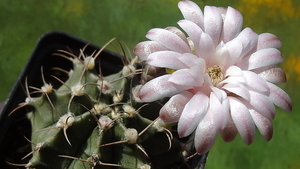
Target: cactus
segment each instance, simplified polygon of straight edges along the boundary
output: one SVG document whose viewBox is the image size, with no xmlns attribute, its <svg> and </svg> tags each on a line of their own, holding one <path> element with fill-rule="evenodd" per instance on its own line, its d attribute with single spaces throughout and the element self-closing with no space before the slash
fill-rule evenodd
<svg viewBox="0 0 300 169">
<path fill-rule="evenodd" d="M 23 159 L 30 159 L 25 165 L 26 168 L 51 168 L 55 169 L 64 168 L 130 168 L 128 169 L 139 168 L 144 169 L 151 168 L 160 169 L 173 168 L 184 164 L 183 147 L 180 141 L 174 138 L 166 125 L 158 118 L 158 113 L 161 105 L 157 103 L 144 104 L 138 99 L 137 95 L 140 85 L 141 70 L 136 58 L 131 60 L 124 59 L 124 65 L 121 71 L 104 77 L 97 71 L 101 69 L 95 64 L 96 59 L 100 52 L 91 56 L 86 56 L 83 49 L 79 57 L 69 52 L 60 50 L 53 54 L 61 56 L 71 61 L 74 67 L 68 72 L 68 78 L 65 82 L 54 76 L 52 77 L 62 84 L 58 89 L 54 89 L 51 83 L 46 82 L 42 71 L 43 86 L 39 88 L 26 86 L 27 94 L 26 101 L 19 107 L 30 106 L 31 110 L 27 115 L 31 122 L 32 126 L 32 137 L 28 140 L 32 145 L 32 151 Z M 30 93 L 29 88 L 35 90 Z"/>
</svg>

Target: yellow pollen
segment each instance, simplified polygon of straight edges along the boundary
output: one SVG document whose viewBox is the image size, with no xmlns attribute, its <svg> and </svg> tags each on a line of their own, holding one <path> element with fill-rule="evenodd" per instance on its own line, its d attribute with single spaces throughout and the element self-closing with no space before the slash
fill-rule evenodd
<svg viewBox="0 0 300 169">
<path fill-rule="evenodd" d="M 206 71 L 211 79 L 213 85 L 215 85 L 222 81 L 223 79 L 223 75 L 222 68 L 220 66 L 216 65 L 215 65 L 212 67 L 207 68 L 207 70 Z"/>
</svg>

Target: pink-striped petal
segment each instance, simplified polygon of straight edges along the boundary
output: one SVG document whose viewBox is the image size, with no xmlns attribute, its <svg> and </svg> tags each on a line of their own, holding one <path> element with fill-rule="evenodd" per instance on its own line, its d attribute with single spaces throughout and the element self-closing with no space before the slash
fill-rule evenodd
<svg viewBox="0 0 300 169">
<path fill-rule="evenodd" d="M 227 91 L 239 96 L 247 100 L 251 99 L 250 98 L 249 89 L 244 86 L 245 85 L 239 84 L 227 83 L 229 84 L 225 84 L 222 88 L 223 89 L 227 90 Z"/>
<path fill-rule="evenodd" d="M 200 38 L 203 31 L 200 27 L 193 22 L 188 20 L 181 20 L 177 22 L 180 27 L 185 31 L 194 43 L 196 43 Z M 199 45 L 194 45 L 197 46 Z"/>
<path fill-rule="evenodd" d="M 269 97 L 272 102 L 277 106 L 283 109 L 284 111 L 289 112 L 292 110 L 292 103 L 291 99 L 286 92 L 277 86 L 271 83 L 267 82 L 268 85 L 270 89 L 270 93 Z"/>
<path fill-rule="evenodd" d="M 211 89 L 213 94 L 220 103 L 221 103 L 225 102 L 223 101 L 227 99 L 227 94 L 222 90 L 216 87 L 212 86 L 210 86 Z"/>
<path fill-rule="evenodd" d="M 153 53 L 148 56 L 147 60 L 146 60 L 148 64 L 154 66 L 163 68 L 176 69 L 181 69 L 188 68 L 185 64 L 181 62 L 180 57 L 183 55 L 181 54 L 176 52 L 170 51 L 160 51 Z"/>
<path fill-rule="evenodd" d="M 157 51 L 161 51 L 168 50 L 167 48 L 160 44 L 154 41 L 144 41 L 139 43 L 134 47 L 133 51 L 140 59 L 145 60 L 147 59 L 148 55 Z"/>
<path fill-rule="evenodd" d="M 272 83 L 285 83 L 286 81 L 286 76 L 284 71 L 283 70 L 283 69 L 276 65 L 272 65 L 270 66 L 262 67 L 257 69 L 251 70 L 256 73 L 260 76 L 267 81 L 271 82 Z"/>
<path fill-rule="evenodd" d="M 195 94 L 186 105 L 179 120 L 178 125 L 178 133 L 180 137 L 184 137 L 187 136 L 193 132 L 196 128 L 201 120 L 202 120 L 206 113 L 208 108 L 209 100 L 208 96 L 200 92 L 199 92 Z"/>
<path fill-rule="evenodd" d="M 217 46 L 219 42 L 222 28 L 222 23 L 223 21 L 220 12 L 217 7 L 211 6 L 205 6 L 204 11 L 204 27 L 205 33 L 207 33 L 211 37 L 213 41 L 215 46 Z"/>
<path fill-rule="evenodd" d="M 259 113 L 254 110 L 250 109 L 249 111 L 255 124 L 263 137 L 265 141 L 269 141 L 272 138 L 273 134 L 273 128 L 271 120 L 265 117 Z"/>
<path fill-rule="evenodd" d="M 243 50 L 240 56 L 240 58 L 241 58 L 255 49 L 256 45 L 257 47 L 258 34 L 254 32 L 251 28 L 244 28 L 241 33 L 234 39 L 238 41 L 242 44 L 243 48 Z M 243 62 L 241 63 L 245 62 L 243 60 L 239 62 Z M 232 50 L 235 50 L 233 47 Z"/>
<path fill-rule="evenodd" d="M 186 53 L 184 54 L 178 59 L 188 67 L 191 67 L 196 65 L 202 68 L 203 68 L 204 71 L 206 69 L 205 64 L 206 64 L 204 60 L 202 58 L 198 58 L 198 57 L 194 55 L 189 53 Z"/>
<path fill-rule="evenodd" d="M 269 88 L 265 80 L 261 77 L 255 73 L 251 71 L 241 71 L 243 72 L 243 76 L 246 80 L 247 87 L 259 92 L 268 94 L 269 92 Z"/>
<path fill-rule="evenodd" d="M 182 69 L 175 71 L 169 79 L 169 81 L 175 84 L 187 86 L 194 86 L 198 87 L 203 85 L 204 79 L 202 75 L 204 74 L 203 68 L 197 66 L 197 65 L 187 69 Z"/>
<path fill-rule="evenodd" d="M 187 91 L 184 91 L 180 93 L 171 97 L 167 103 L 161 108 L 160 113 L 160 117 L 163 121 L 167 123 L 171 123 L 178 122 L 183 110 L 185 106 L 191 98 L 192 98 L 193 94 Z"/>
<path fill-rule="evenodd" d="M 166 27 L 165 29 L 175 34 L 181 38 L 187 45 L 188 43 L 188 41 L 186 36 L 185 33 L 182 32 L 179 28 L 171 26 L 172 27 Z"/>
<path fill-rule="evenodd" d="M 222 130 L 220 132 L 222 139 L 226 142 L 230 142 L 234 140 L 238 133 L 238 130 L 237 130 L 235 125 L 231 117 L 231 114 L 228 122 L 225 128 Z"/>
<path fill-rule="evenodd" d="M 258 68 L 272 65 L 277 64 L 283 61 L 283 59 L 281 53 L 278 49 L 274 48 L 270 48 L 266 49 L 263 49 L 256 52 L 251 55 L 250 56 L 248 60 L 248 65 L 247 69 L 250 70 L 256 69 Z"/>
<path fill-rule="evenodd" d="M 215 46 L 213 40 L 208 34 L 204 33 L 202 33 L 201 36 L 200 40 L 199 45 L 195 51 L 196 51 L 196 55 L 201 58 L 205 60 L 207 63 L 208 65 L 209 63 L 210 58 L 214 56 L 215 48 Z"/>
<path fill-rule="evenodd" d="M 180 27 L 187 33 L 189 37 L 192 41 L 194 45 L 195 53 L 200 53 L 203 51 L 200 51 L 199 45 L 202 33 L 203 33 L 203 30 L 197 25 L 195 23 L 188 20 L 179 20 L 181 21 L 177 22 Z"/>
<path fill-rule="evenodd" d="M 259 93 L 251 91 L 249 91 L 250 95 L 250 102 L 249 102 L 253 107 L 259 113 L 265 117 L 271 120 L 273 120 L 275 116 L 275 111 L 276 111 L 275 107 L 273 103 L 269 98 L 269 97 Z"/>
<path fill-rule="evenodd" d="M 226 126 L 230 117 L 229 114 L 229 102 L 228 100 L 225 92 L 217 88 L 213 87 L 213 92 L 211 92 L 210 97 L 210 101 L 209 105 L 208 113 L 211 113 L 212 118 L 215 125 L 219 130 L 223 130 Z"/>
<path fill-rule="evenodd" d="M 230 66 L 226 71 L 225 75 L 226 77 L 231 76 L 243 76 L 243 72 L 242 71 L 239 67 L 235 66 Z"/>
<path fill-rule="evenodd" d="M 214 144 L 219 130 L 214 122 L 213 114 L 212 116 L 209 112 L 208 114 L 206 114 L 204 118 L 199 124 L 196 130 L 195 139 L 195 148 L 198 153 L 201 154 L 208 152 L 212 147 Z"/>
<path fill-rule="evenodd" d="M 171 32 L 165 29 L 158 28 L 154 28 L 150 30 L 149 30 L 147 34 L 146 35 L 147 38 L 153 41 L 155 41 L 161 44 L 170 50 L 173 51 L 180 53 L 191 53 L 191 51 L 187 43 L 174 33 Z"/>
<path fill-rule="evenodd" d="M 148 82 L 140 89 L 139 94 L 140 99 L 145 102 L 151 102 L 165 97 L 169 97 L 181 92 L 190 88 L 190 86 L 180 86 L 168 81 L 171 75 L 164 75 L 153 79 Z"/>
<path fill-rule="evenodd" d="M 257 49 L 258 50 L 269 48 L 279 48 L 283 45 L 282 44 L 279 38 L 276 36 L 270 33 L 263 33 L 258 36 L 258 40 Z"/>
<path fill-rule="evenodd" d="M 232 64 L 230 65 L 235 65 L 236 62 L 241 58 L 243 51 L 243 44 L 241 44 L 238 40 L 234 40 L 232 41 L 228 44 L 226 45 L 230 56 L 230 62 L 228 62 Z"/>
<path fill-rule="evenodd" d="M 219 45 L 220 46 L 221 46 L 223 47 L 218 48 L 217 46 L 217 50 L 215 52 L 214 56 L 210 58 L 208 66 L 210 67 L 211 66 L 218 65 L 222 65 L 223 68 L 226 69 L 231 65 L 231 57 L 229 52 L 226 47 L 223 46 L 224 45 L 222 41 Z"/>
<path fill-rule="evenodd" d="M 231 65 L 233 65 L 239 60 L 242 55 L 243 57 L 243 45 L 239 40 L 235 39 L 233 39 L 233 40 L 227 43 L 226 46 L 228 51 L 230 55 L 230 61 Z"/>
<path fill-rule="evenodd" d="M 224 42 L 225 43 L 232 40 L 234 38 L 239 34 L 242 28 L 243 22 L 243 18 L 240 12 L 235 9 L 231 7 L 228 7 L 227 10 L 226 15 L 224 21 L 222 34 L 222 38 Z"/>
<path fill-rule="evenodd" d="M 228 76 L 230 77 L 225 77 L 227 78 L 219 83 L 222 87 L 223 84 L 228 84 L 226 83 L 233 84 L 246 83 L 246 81 L 245 77 L 241 76 Z"/>
<path fill-rule="evenodd" d="M 241 100 L 237 100 L 239 99 L 233 97 L 229 97 L 230 108 L 231 112 L 231 116 L 236 127 L 244 142 L 249 145 L 250 144 L 252 143 L 255 137 L 255 127 L 254 122 L 250 114 L 248 109 Z"/>
<path fill-rule="evenodd" d="M 182 14 L 186 20 L 189 20 L 195 23 L 203 30 L 204 30 L 203 14 L 202 11 L 197 4 L 191 1 L 180 1 L 178 4 L 178 6 Z"/>
<path fill-rule="evenodd" d="M 227 12 L 227 8 L 223 7 L 218 7 L 218 11 L 219 10 L 223 20 L 223 23 Z"/>
</svg>

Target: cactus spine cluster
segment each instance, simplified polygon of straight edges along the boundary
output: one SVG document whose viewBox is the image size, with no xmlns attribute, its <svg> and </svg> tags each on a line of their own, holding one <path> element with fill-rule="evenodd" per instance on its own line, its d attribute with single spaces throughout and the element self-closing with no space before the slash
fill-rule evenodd
<svg viewBox="0 0 300 169">
<path fill-rule="evenodd" d="M 68 168 L 72 169 L 93 168 L 124 168 L 133 169 L 137 168 L 144 169 L 152 168 L 159 169 L 163 169 L 174 168 L 183 164 L 184 160 L 182 153 L 182 146 L 179 141 L 173 138 L 171 133 L 160 120 L 155 119 L 158 115 L 160 105 L 155 103 L 147 104 L 141 103 L 137 96 L 137 92 L 140 85 L 140 79 L 135 75 L 142 71 L 137 69 L 137 59 L 128 60 L 124 58 L 124 65 L 122 71 L 104 77 L 98 71 L 100 68 L 96 66 L 95 62 L 99 53 L 93 56 L 86 56 L 82 51 L 79 57 L 65 51 L 57 51 L 57 55 L 68 55 L 73 57 L 65 57 L 72 62 L 73 67 L 68 73 L 68 80 L 63 81 L 54 76 L 52 77 L 62 84 L 58 89 L 54 89 L 50 83 L 46 83 L 43 76 L 44 85 L 39 88 L 26 86 L 28 96 L 26 100 L 22 105 L 31 106 L 31 111 L 27 115 L 32 124 L 32 137 L 27 139 L 32 145 L 32 152 L 23 158 L 30 159 L 25 167 L 29 169 L 34 168 L 46 168 L 57 169 Z M 34 97 L 29 94 L 29 88 L 35 89 L 33 93 L 40 93 L 40 95 Z M 144 116 L 152 116 L 152 118 L 147 118 Z"/>
</svg>

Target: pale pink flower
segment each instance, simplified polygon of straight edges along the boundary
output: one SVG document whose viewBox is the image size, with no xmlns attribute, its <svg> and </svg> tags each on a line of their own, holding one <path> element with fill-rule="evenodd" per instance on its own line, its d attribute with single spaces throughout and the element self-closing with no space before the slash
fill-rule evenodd
<svg viewBox="0 0 300 169">
<path fill-rule="evenodd" d="M 150 30 L 145 36 L 151 41 L 140 42 L 134 49 L 134 53 L 141 59 L 151 66 L 173 69 L 173 73 L 160 76 L 146 83 L 141 89 L 139 94 L 141 101 L 150 102 L 166 97 L 170 97 L 169 101 L 160 109 L 160 118 L 167 123 L 178 122 L 178 133 L 180 137 L 186 137 L 195 131 L 195 147 L 198 153 L 206 153 L 213 145 L 219 132 L 225 141 L 232 141 L 239 132 L 245 144 L 251 144 L 255 138 L 255 125 L 266 141 L 270 140 L 273 134 L 272 121 L 275 116 L 275 104 L 287 112 L 291 111 L 291 99 L 284 91 L 272 83 L 283 83 L 287 80 L 284 71 L 276 65 L 283 61 L 281 53 L 278 49 L 281 45 L 281 41 L 273 34 L 265 33 L 259 35 L 249 28 L 242 29 L 243 18 L 241 14 L 232 7 L 222 8 L 211 6 L 205 6 L 204 13 L 194 2 L 185 0 L 177 4 L 185 19 L 178 22 L 179 26 L 185 31 L 186 35 L 176 27 L 168 27 L 164 29 L 156 28 Z"/>
</svg>

